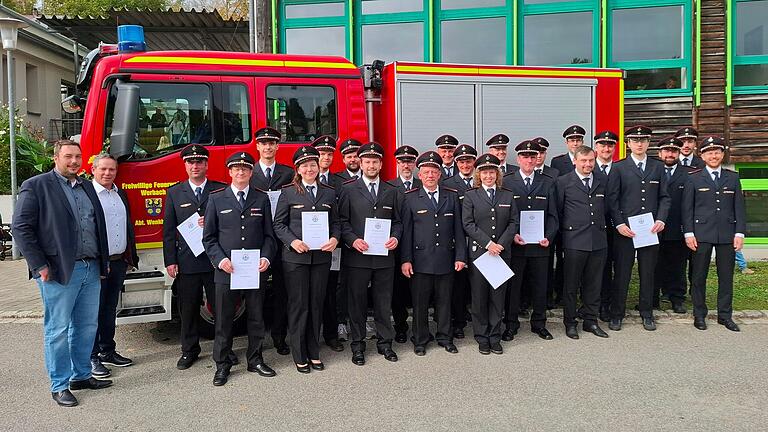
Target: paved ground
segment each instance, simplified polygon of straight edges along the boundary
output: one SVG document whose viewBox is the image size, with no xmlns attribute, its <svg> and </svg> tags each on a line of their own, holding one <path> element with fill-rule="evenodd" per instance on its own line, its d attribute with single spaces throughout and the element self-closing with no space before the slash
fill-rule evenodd
<svg viewBox="0 0 768 432">
<path fill-rule="evenodd" d="M 361 368 L 350 363 L 348 347 L 344 353 L 322 352 L 328 369 L 303 376 L 294 370 L 289 357 L 280 357 L 269 349 L 264 355 L 279 375 L 269 380 L 246 372 L 244 366 L 236 366 L 227 387 L 212 387 L 212 363 L 207 355 L 187 372 L 174 369 L 178 352 L 175 324 L 149 324 L 125 326 L 118 329 L 118 347 L 137 362 L 135 366 L 115 371 L 115 386 L 105 390 L 76 392 L 82 405 L 72 409 L 58 408 L 50 398 L 43 364 L 40 324 L 0 324 L 0 337 L 4 349 L 0 351 L 0 430 L 193 430 L 467 430 L 765 430 L 768 419 L 765 407 L 768 396 L 768 371 L 767 367 L 768 324 L 743 325 L 743 332 L 736 335 L 714 324 L 704 333 L 687 324 L 661 324 L 654 334 L 634 324 L 605 340 L 584 334 L 579 342 L 566 339 L 560 325 L 550 324 L 556 339 L 543 342 L 527 331 L 505 346 L 505 355 L 480 356 L 470 339 L 461 340 L 457 356 L 432 347 L 423 359 L 412 354 L 409 345 L 395 345 L 402 359 L 394 365 L 369 351 L 369 364 Z M 236 341 L 237 352 L 243 358 L 244 339 Z M 206 342 L 202 348 L 208 354 L 212 343 Z"/>
</svg>

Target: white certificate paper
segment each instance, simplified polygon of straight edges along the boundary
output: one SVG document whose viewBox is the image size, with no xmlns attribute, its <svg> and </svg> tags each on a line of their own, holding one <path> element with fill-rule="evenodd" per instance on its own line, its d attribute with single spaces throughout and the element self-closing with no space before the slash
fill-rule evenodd
<svg viewBox="0 0 768 432">
<path fill-rule="evenodd" d="M 281 191 L 267 191 L 269 198 L 271 206 L 271 213 L 273 220 L 274 218 L 278 201 L 279 197 L 280 197 Z"/>
<path fill-rule="evenodd" d="M 655 223 L 655 221 L 651 212 L 629 217 L 628 217 L 627 221 L 630 229 L 635 233 L 635 237 L 633 237 L 633 241 L 635 249 L 643 248 L 644 247 L 659 244 L 658 235 L 650 231 Z"/>
<path fill-rule="evenodd" d="M 387 256 L 389 251 L 384 246 L 390 237 L 391 220 L 387 219 L 366 218 L 365 225 L 364 240 L 368 245 L 368 250 L 362 253 L 365 255 L 370 255 Z"/>
<path fill-rule="evenodd" d="M 520 235 L 527 244 L 537 244 L 544 239 L 544 210 L 537 210 L 535 211 L 520 211 Z"/>
<path fill-rule="evenodd" d="M 341 252 L 341 248 L 336 248 L 332 253 L 330 270 L 333 271 L 340 271 Z"/>
<path fill-rule="evenodd" d="M 230 289 L 234 290 L 249 289 L 260 289 L 260 274 L 259 270 L 260 256 L 260 249 L 241 249 L 231 251 L 230 258 L 234 271 L 231 275 Z"/>
<path fill-rule="evenodd" d="M 202 243 L 203 231 L 203 227 L 199 226 L 198 221 L 200 217 L 197 211 L 176 227 L 178 231 L 196 257 L 204 252 L 204 247 Z"/>
<path fill-rule="evenodd" d="M 329 241 L 329 235 L 328 212 L 302 212 L 302 241 L 308 245 L 311 250 L 318 250 Z"/>
<path fill-rule="evenodd" d="M 493 288 L 493 289 L 497 289 L 515 274 L 502 258 L 498 255 L 491 255 L 490 252 L 486 252 L 475 260 L 474 263 L 475 267 L 479 270 Z"/>
</svg>

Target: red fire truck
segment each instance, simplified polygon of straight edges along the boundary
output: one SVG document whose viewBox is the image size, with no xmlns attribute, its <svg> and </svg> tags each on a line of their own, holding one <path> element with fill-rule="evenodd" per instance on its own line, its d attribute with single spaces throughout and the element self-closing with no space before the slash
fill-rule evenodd
<svg viewBox="0 0 768 432">
<path fill-rule="evenodd" d="M 210 152 L 209 177 L 227 182 L 224 160 L 233 152 L 248 151 L 257 156 L 253 132 L 268 124 L 283 133 L 277 161 L 288 165 L 295 148 L 327 133 L 340 139 L 377 140 L 390 156 L 398 146 L 408 144 L 421 151 L 434 148 L 435 138 L 448 133 L 484 152 L 486 139 L 498 133 L 506 133 L 515 142 L 542 135 L 552 143 L 549 154 L 556 155 L 566 150 L 561 131 L 573 123 L 584 126 L 589 137 L 603 128 L 621 132 L 623 121 L 623 71 L 606 69 L 518 67 L 395 62 L 388 64 L 378 61 L 360 68 L 343 58 L 313 56 L 184 51 L 144 52 L 142 43 L 126 50 L 107 44 L 90 53 L 83 62 L 78 78 L 79 96 L 69 98 L 63 103 L 68 110 L 83 110 L 84 118 L 80 142 L 86 161 L 106 149 L 120 161 L 117 185 L 128 193 L 142 266 L 129 274 L 119 307 L 118 322 L 128 323 L 171 319 L 172 279 L 166 275 L 161 248 L 164 195 L 168 187 L 186 177 L 178 152 L 191 142 L 207 146 Z M 384 163 L 383 178 L 396 176 L 394 157 L 386 157 Z M 200 313 L 211 323 L 210 308 L 203 306 Z M 343 168 L 337 156 L 335 171 Z"/>
</svg>

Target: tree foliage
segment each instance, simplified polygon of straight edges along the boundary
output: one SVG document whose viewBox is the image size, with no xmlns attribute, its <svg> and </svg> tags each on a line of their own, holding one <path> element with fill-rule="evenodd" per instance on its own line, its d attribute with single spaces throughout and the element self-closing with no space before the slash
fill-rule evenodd
<svg viewBox="0 0 768 432">
<path fill-rule="evenodd" d="M 106 10 L 113 8 L 117 8 L 163 10 L 169 7 L 169 0 L 90 0 L 86 1 L 80 0 L 45 0 L 43 4 L 43 14 L 50 14 L 76 16 L 99 16 Z"/>
</svg>

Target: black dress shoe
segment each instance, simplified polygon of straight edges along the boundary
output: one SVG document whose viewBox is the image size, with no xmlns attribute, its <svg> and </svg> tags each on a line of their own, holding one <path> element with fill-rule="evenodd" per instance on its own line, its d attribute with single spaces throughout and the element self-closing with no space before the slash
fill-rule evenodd
<svg viewBox="0 0 768 432">
<path fill-rule="evenodd" d="M 397 343 L 406 343 L 408 339 L 407 337 L 407 333 L 403 332 L 397 332 L 394 339 Z"/>
<path fill-rule="evenodd" d="M 109 380 L 98 380 L 92 377 L 85 380 L 70 381 L 69 386 L 70 390 L 78 390 L 89 389 L 96 390 L 106 388 L 112 386 L 113 381 Z"/>
<path fill-rule="evenodd" d="M 185 370 L 191 367 L 194 362 L 198 359 L 198 355 L 184 354 L 178 359 L 176 367 L 180 370 Z"/>
<path fill-rule="evenodd" d="M 552 334 L 545 328 L 539 328 L 535 329 L 531 329 L 532 332 L 538 335 L 541 339 L 548 340 L 552 340 L 553 338 Z"/>
<path fill-rule="evenodd" d="M 78 405 L 78 402 L 74 395 L 73 395 L 68 388 L 64 390 L 59 392 L 52 392 L 52 397 L 55 402 L 60 406 L 67 407 L 73 407 Z"/>
<path fill-rule="evenodd" d="M 620 319 L 611 319 L 608 328 L 613 331 L 620 331 L 622 327 L 622 320 Z"/>
<path fill-rule="evenodd" d="M 517 332 L 510 329 L 506 329 L 502 334 L 502 340 L 505 341 L 510 341 L 514 340 L 514 337 Z"/>
<path fill-rule="evenodd" d="M 707 330 L 707 325 L 705 319 L 701 318 L 695 318 L 694 321 L 694 327 L 699 330 Z"/>
<path fill-rule="evenodd" d="M 736 323 L 731 319 L 719 319 L 717 320 L 718 324 L 725 326 L 725 328 L 731 331 L 736 332 L 740 332 L 740 329 Z"/>
<path fill-rule="evenodd" d="M 492 353 L 500 355 L 501 354 L 503 354 L 503 348 L 500 342 L 490 343 L 490 348 Z"/>
<path fill-rule="evenodd" d="M 277 353 L 280 355 L 286 355 L 290 354 L 290 350 L 288 346 L 285 342 L 286 341 L 275 341 L 274 345 Z"/>
<path fill-rule="evenodd" d="M 119 367 L 127 367 L 132 365 L 133 361 L 130 359 L 122 356 L 116 352 L 105 354 L 99 354 L 99 358 L 102 363 L 108 365 Z"/>
<path fill-rule="evenodd" d="M 361 366 L 365 365 L 365 355 L 363 351 L 354 351 L 353 354 L 352 358 L 352 362 L 356 365 Z"/>
<path fill-rule="evenodd" d="M 299 373 L 305 374 L 309 374 L 311 371 L 309 364 L 300 365 L 296 364 L 296 368 Z"/>
<path fill-rule="evenodd" d="M 398 357 L 396 353 L 390 348 L 384 348 L 382 349 L 378 349 L 378 353 L 384 356 L 385 359 L 391 362 L 396 362 L 398 361 Z"/>
<path fill-rule="evenodd" d="M 222 367 L 217 369 L 214 376 L 213 381 L 213 386 L 222 386 L 226 384 L 228 380 L 229 374 L 230 376 L 230 371 L 229 367 Z"/>
<path fill-rule="evenodd" d="M 449 353 L 456 354 L 454 353 L 458 353 L 458 350 L 455 344 L 449 342 L 441 346 Z"/>
<path fill-rule="evenodd" d="M 465 335 L 463 328 L 455 327 L 453 330 L 453 337 L 456 339 L 462 339 L 466 336 Z"/>
<path fill-rule="evenodd" d="M 643 320 L 643 328 L 648 331 L 655 331 L 657 327 L 653 318 L 654 317 L 644 317 Z"/>
<path fill-rule="evenodd" d="M 479 346 L 479 350 L 480 354 L 485 355 L 489 355 L 491 352 L 490 344 L 486 343 L 480 343 Z"/>
<path fill-rule="evenodd" d="M 274 377 L 276 374 L 274 370 L 264 363 L 260 362 L 261 363 L 256 363 L 247 367 L 248 372 L 254 372 L 258 374 L 263 377 Z"/>
<path fill-rule="evenodd" d="M 418 345 L 414 347 L 414 351 L 415 355 L 420 356 L 425 356 L 426 354 L 426 349 L 425 347 L 421 345 Z"/>
<path fill-rule="evenodd" d="M 329 339 L 325 341 L 325 343 L 331 350 L 336 352 L 340 352 L 344 350 L 344 347 L 342 343 L 337 339 Z"/>
<path fill-rule="evenodd" d="M 325 369 L 324 364 L 320 361 L 314 362 L 316 361 L 310 361 L 310 365 L 312 369 L 319 371 L 321 371 Z"/>
<path fill-rule="evenodd" d="M 592 325 L 587 325 L 583 326 L 583 330 L 590 333 L 594 334 L 596 336 L 603 338 L 607 338 L 610 336 L 596 324 L 590 324 Z"/>
<path fill-rule="evenodd" d="M 571 325 L 573 326 L 567 326 L 566 329 L 566 336 L 570 338 L 575 340 L 579 339 L 579 336 L 578 331 L 576 325 Z"/>
<path fill-rule="evenodd" d="M 682 302 L 672 302 L 673 312 L 679 314 L 684 314 L 688 312 Z"/>
<path fill-rule="evenodd" d="M 107 378 L 111 376 L 111 370 L 103 365 L 98 358 L 91 358 L 91 364 L 92 376 L 97 379 L 103 379 Z"/>
</svg>

